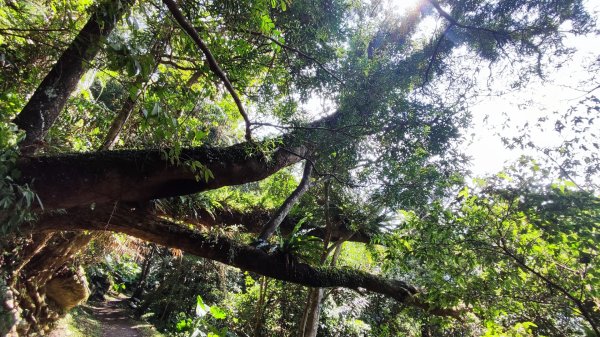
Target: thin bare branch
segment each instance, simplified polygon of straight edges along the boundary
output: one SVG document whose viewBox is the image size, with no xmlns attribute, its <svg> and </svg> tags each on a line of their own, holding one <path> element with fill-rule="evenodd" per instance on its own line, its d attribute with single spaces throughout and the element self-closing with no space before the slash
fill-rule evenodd
<svg viewBox="0 0 600 337">
<path fill-rule="evenodd" d="M 247 30 L 243 30 L 243 32 L 248 33 L 252 35 L 261 37 L 269 40 L 274 43 L 280 47 L 291 51 L 299 55 L 304 58 L 309 60 L 316 64 L 324 71 L 332 77 L 341 84 L 345 85 L 344 81 L 342 80 L 335 74 L 329 70 L 320 62 L 312 56 L 296 48 L 283 43 L 273 38 L 258 32 Z"/>
<path fill-rule="evenodd" d="M 69 31 L 69 29 L 65 28 L 58 28 L 54 29 L 48 28 L 49 29 L 39 28 L 17 28 L 11 27 L 9 28 L 1 28 L 0 31 L 8 31 L 29 32 L 62 32 Z"/>
<path fill-rule="evenodd" d="M 251 124 L 247 113 L 239 97 L 230 81 L 219 65 L 217 61 L 209 49 L 200 37 L 198 33 L 195 29 L 186 19 L 173 0 L 163 0 L 163 3 L 166 5 L 176 21 L 182 28 L 192 39 L 197 46 L 204 54 L 211 71 L 218 77 L 219 77 L 234 100 L 236 105 L 246 124 L 246 133 L 245 137 L 247 141 L 251 141 L 251 131 L 250 126 Z"/>
<path fill-rule="evenodd" d="M 442 8 L 438 1 L 434 0 L 428 0 L 440 15 L 450 22 L 452 24 L 458 27 L 465 29 L 477 30 L 486 32 L 494 36 L 501 35 L 507 36 L 511 35 L 508 32 L 498 31 L 489 28 L 466 25 L 459 22 L 447 12 Z"/>
<path fill-rule="evenodd" d="M 438 39 L 436 43 L 425 74 L 423 83 L 424 85 L 428 83 L 429 81 L 429 77 L 433 66 L 436 60 L 439 50 L 441 43 L 445 38 L 446 35 L 449 31 L 454 25 L 454 23 L 451 23 L 444 31 Z"/>
<path fill-rule="evenodd" d="M 357 136 L 344 131 L 342 130 L 352 127 L 358 127 L 361 125 L 351 125 L 338 128 L 331 128 L 316 126 L 287 126 L 269 123 L 261 122 L 253 122 L 252 125 L 257 126 L 262 126 L 271 127 L 284 130 L 318 130 L 327 131 L 333 133 L 340 133 L 351 138 L 358 138 Z"/>
<path fill-rule="evenodd" d="M 331 177 L 335 179 L 338 183 L 349 186 L 354 187 L 358 187 L 357 185 L 352 183 L 348 181 L 346 181 L 340 178 L 336 175 L 332 173 L 322 172 L 318 171 L 316 167 L 315 162 L 309 158 L 305 155 L 297 153 L 291 149 L 283 147 L 282 146 L 281 150 L 287 152 L 292 155 L 300 158 L 306 160 L 312 164 L 314 170 L 316 175 L 322 177 Z"/>
</svg>

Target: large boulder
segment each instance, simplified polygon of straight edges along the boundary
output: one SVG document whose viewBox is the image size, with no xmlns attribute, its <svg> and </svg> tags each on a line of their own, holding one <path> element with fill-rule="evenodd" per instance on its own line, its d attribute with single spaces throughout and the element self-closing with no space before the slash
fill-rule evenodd
<svg viewBox="0 0 600 337">
<path fill-rule="evenodd" d="M 55 276 L 46 284 L 45 291 L 47 297 L 53 301 L 60 310 L 67 311 L 72 308 L 87 300 L 89 296 L 89 290 L 88 283 L 82 268 L 78 268 L 77 270 L 66 270 Z"/>
</svg>

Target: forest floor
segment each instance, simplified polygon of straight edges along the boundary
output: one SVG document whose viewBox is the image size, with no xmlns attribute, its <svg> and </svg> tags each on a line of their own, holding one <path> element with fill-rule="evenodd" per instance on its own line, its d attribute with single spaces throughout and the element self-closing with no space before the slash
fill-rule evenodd
<svg viewBox="0 0 600 337">
<path fill-rule="evenodd" d="M 58 323 L 55 329 L 50 333 L 49 337 L 158 337 L 163 337 L 149 324 L 132 318 L 132 315 L 127 305 L 125 297 L 108 297 L 105 302 L 97 302 L 85 304 L 74 310 Z"/>
</svg>

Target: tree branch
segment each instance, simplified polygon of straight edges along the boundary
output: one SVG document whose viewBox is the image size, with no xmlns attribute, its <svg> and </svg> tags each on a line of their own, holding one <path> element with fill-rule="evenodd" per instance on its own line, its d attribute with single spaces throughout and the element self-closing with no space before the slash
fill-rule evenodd
<svg viewBox="0 0 600 337">
<path fill-rule="evenodd" d="M 7 31 L 29 32 L 68 32 L 69 30 L 70 29 L 64 28 L 58 28 L 54 29 L 50 28 L 16 28 L 12 27 L 10 28 L 2 28 L 1 27 L 0 32 Z"/>
<path fill-rule="evenodd" d="M 333 128 L 322 127 L 318 126 L 300 126 L 302 125 L 294 126 L 288 126 L 275 124 L 271 123 L 261 122 L 253 122 L 252 125 L 260 127 L 262 126 L 271 127 L 284 130 L 314 130 L 327 131 L 331 133 L 339 133 L 353 139 L 358 139 L 359 137 L 342 130 L 349 128 L 362 126 L 360 125 L 350 125 L 338 128 L 333 129 Z"/>
<path fill-rule="evenodd" d="M 481 31 L 486 33 L 492 36 L 496 42 L 501 51 L 503 51 L 506 55 L 506 53 L 502 45 L 503 45 L 504 41 L 500 40 L 499 35 L 507 40 L 505 41 L 511 41 L 511 32 L 505 31 L 499 31 L 483 27 L 480 27 L 463 24 L 461 23 L 441 8 L 441 6 L 437 0 L 428 0 L 440 15 L 450 22 L 452 26 L 456 26 L 463 29 Z"/>
<path fill-rule="evenodd" d="M 429 82 L 429 76 L 433 66 L 436 60 L 439 49 L 441 44 L 449 30 L 454 26 L 454 23 L 450 23 L 445 29 L 441 35 L 438 39 L 436 43 L 425 74 L 424 79 L 424 84 L 428 84 L 426 83 Z"/>
<path fill-rule="evenodd" d="M 545 283 L 550 287 L 556 289 L 572 302 L 575 307 L 579 310 L 584 318 L 590 325 L 596 334 L 600 337 L 600 328 L 598 320 L 598 315 L 592 315 L 593 311 L 589 311 L 581 300 L 577 298 L 566 289 L 556 282 L 555 282 L 545 275 L 526 264 L 524 260 L 515 255 L 505 244 L 503 241 L 496 244 L 501 250 L 502 254 L 512 259 L 521 269 L 534 275 Z"/>
<path fill-rule="evenodd" d="M 20 158 L 16 165 L 22 176 L 17 183 L 30 183 L 46 209 L 68 208 L 92 204 L 114 203 L 115 201 L 134 202 L 141 202 L 153 199 L 183 195 L 261 180 L 280 170 L 303 159 L 285 149 L 278 148 L 266 153 L 261 148 L 261 143 L 243 143 L 224 148 L 200 147 L 181 150 L 179 157 L 169 161 L 168 150 L 123 150 Z M 211 172 L 213 177 L 206 180 L 201 178 L 202 174 L 192 171 L 186 163 L 198 162 Z M 294 153 L 304 156 L 307 150 L 304 146 L 294 147 Z"/>
<path fill-rule="evenodd" d="M 257 240 L 258 242 L 262 242 L 266 241 L 270 238 L 286 217 L 293 206 L 297 203 L 300 198 L 310 187 L 310 178 L 313 168 L 313 164 L 308 161 L 305 161 L 304 173 L 300 183 L 294 191 L 290 194 L 268 222 L 264 226 Z"/>
<path fill-rule="evenodd" d="M 315 58 L 303 52 L 298 49 L 283 43 L 271 37 L 265 35 L 259 32 L 252 31 L 248 30 L 243 30 L 241 31 L 252 35 L 261 37 L 269 40 L 279 46 L 290 51 L 294 52 L 304 58 L 308 59 L 316 64 L 324 71 L 332 77 L 341 84 L 344 85 L 346 84 L 336 75 L 329 70 L 320 62 Z"/>
<path fill-rule="evenodd" d="M 489 28 L 466 25 L 459 22 L 453 17 L 443 9 L 437 0 L 428 0 L 440 15 L 443 17 L 453 25 L 464 29 L 477 30 L 486 32 L 494 36 L 501 35 L 509 36 L 510 34 L 507 32 L 503 32 L 490 29 Z"/>
<path fill-rule="evenodd" d="M 193 26 L 185 18 L 173 0 L 163 0 L 163 3 L 166 5 L 176 21 L 182 28 L 192 39 L 205 56 L 208 64 L 210 68 L 222 81 L 234 100 L 236 105 L 246 124 L 246 132 L 245 136 L 247 141 L 251 141 L 251 131 L 250 127 L 251 123 L 240 99 L 228 78 L 221 68 L 209 49 L 202 40 Z"/>
<path fill-rule="evenodd" d="M 257 273 L 272 278 L 312 287 L 328 288 L 333 287 L 343 287 L 353 289 L 364 289 L 385 295 L 407 305 L 421 308 L 431 314 L 452 317 L 460 319 L 463 312 L 459 310 L 438 307 L 422 302 L 416 297 L 417 289 L 399 280 L 391 280 L 356 270 L 329 268 L 315 268 L 280 252 L 269 254 L 260 249 L 239 243 L 227 238 L 210 236 L 173 223 L 167 220 L 123 208 L 117 208 L 113 214 L 112 207 L 98 207 L 94 210 L 87 208 L 72 209 L 65 213 L 43 214 L 36 225 L 32 226 L 32 231 L 61 230 L 95 230 L 119 232 L 162 245 L 183 250 L 188 253 L 226 264 L 240 269 Z M 105 222 L 111 217 L 110 223 Z"/>
<path fill-rule="evenodd" d="M 293 155 L 301 158 L 305 160 L 310 163 L 313 167 L 315 174 L 321 177 L 331 177 L 341 184 L 354 187 L 358 187 L 356 185 L 351 183 L 352 182 L 342 180 L 336 175 L 332 173 L 323 172 L 319 172 L 316 167 L 316 165 L 314 161 L 303 154 L 297 153 L 291 149 L 283 147 L 281 149 Z"/>
</svg>

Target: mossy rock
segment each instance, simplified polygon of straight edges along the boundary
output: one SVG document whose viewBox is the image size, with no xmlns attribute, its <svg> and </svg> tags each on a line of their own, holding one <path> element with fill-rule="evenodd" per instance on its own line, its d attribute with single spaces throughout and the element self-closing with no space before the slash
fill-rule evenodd
<svg viewBox="0 0 600 337">
<path fill-rule="evenodd" d="M 75 271 L 68 270 L 52 278 L 46 285 L 46 296 L 50 299 L 63 311 L 67 311 L 72 308 L 87 300 L 89 296 L 89 290 L 87 280 L 81 267 Z"/>
</svg>

